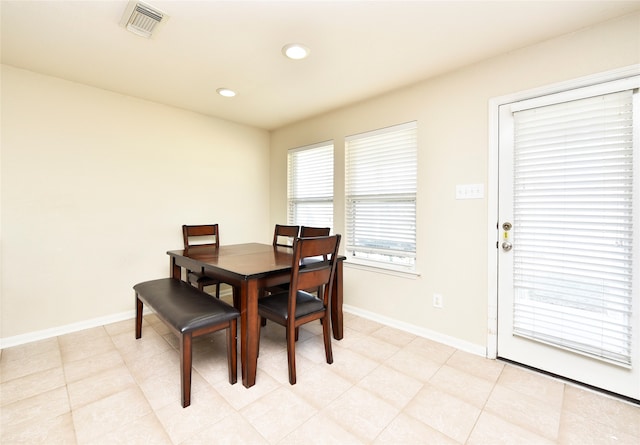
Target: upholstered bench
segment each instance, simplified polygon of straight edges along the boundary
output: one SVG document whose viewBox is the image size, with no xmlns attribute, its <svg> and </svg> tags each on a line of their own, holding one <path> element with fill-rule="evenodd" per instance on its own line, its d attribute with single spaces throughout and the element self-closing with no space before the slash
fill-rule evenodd
<svg viewBox="0 0 640 445">
<path fill-rule="evenodd" d="M 192 363 L 192 338 L 226 329 L 228 370 L 230 383 L 234 384 L 237 380 L 237 347 L 236 343 L 237 327 L 237 319 L 240 315 L 239 311 L 226 303 L 203 292 L 183 281 L 171 278 L 166 278 L 135 284 L 134 289 L 136 296 L 136 339 L 141 338 L 142 330 L 142 324 L 143 304 L 147 304 L 156 314 L 180 339 L 181 382 L 182 398 L 182 407 L 190 406 Z"/>
</svg>

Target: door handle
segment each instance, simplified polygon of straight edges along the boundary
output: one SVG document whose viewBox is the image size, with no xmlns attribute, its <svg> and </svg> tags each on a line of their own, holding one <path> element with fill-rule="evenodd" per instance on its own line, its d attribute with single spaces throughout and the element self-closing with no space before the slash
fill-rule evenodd
<svg viewBox="0 0 640 445">
<path fill-rule="evenodd" d="M 510 242 L 504 241 L 501 246 L 502 246 L 502 249 L 507 252 L 511 250 L 512 250 L 513 246 Z"/>
</svg>

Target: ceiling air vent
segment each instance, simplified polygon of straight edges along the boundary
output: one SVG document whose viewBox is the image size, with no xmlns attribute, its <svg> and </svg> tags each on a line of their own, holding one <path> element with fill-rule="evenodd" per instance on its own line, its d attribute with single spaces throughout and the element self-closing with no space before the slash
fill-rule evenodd
<svg viewBox="0 0 640 445">
<path fill-rule="evenodd" d="M 130 1 L 123 15 L 121 23 L 124 26 L 130 31 L 138 35 L 148 38 L 152 36 L 154 30 L 158 24 L 168 19 L 167 15 L 161 11 L 149 5 L 139 1 Z"/>
</svg>

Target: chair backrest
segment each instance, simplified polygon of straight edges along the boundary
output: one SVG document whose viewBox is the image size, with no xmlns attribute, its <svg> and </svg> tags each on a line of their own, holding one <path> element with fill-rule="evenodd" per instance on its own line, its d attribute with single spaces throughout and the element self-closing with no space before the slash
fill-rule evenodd
<svg viewBox="0 0 640 445">
<path fill-rule="evenodd" d="M 324 295 L 319 295 L 327 308 L 329 303 L 333 286 L 329 285 L 334 278 L 341 235 L 338 235 L 307 238 L 297 238 L 295 242 L 289 293 L 289 313 L 291 317 L 295 312 L 295 297 L 298 290 L 312 289 L 324 287 Z"/>
<path fill-rule="evenodd" d="M 273 246 L 292 247 L 296 238 L 298 237 L 299 230 L 299 226 L 294 226 L 282 225 L 276 224 L 274 229 Z"/>
<path fill-rule="evenodd" d="M 301 226 L 300 231 L 300 237 L 310 237 L 329 236 L 331 228 L 327 227 L 315 227 Z"/>
<path fill-rule="evenodd" d="M 183 235 L 184 249 L 195 246 L 202 246 L 219 247 L 219 237 L 218 224 L 212 224 L 208 225 L 182 225 Z"/>
</svg>

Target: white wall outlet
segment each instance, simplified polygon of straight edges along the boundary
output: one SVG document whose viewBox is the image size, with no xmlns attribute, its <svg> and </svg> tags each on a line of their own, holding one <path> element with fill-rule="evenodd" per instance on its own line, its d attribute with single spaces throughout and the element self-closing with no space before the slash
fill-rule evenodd
<svg viewBox="0 0 640 445">
<path fill-rule="evenodd" d="M 443 296 L 440 294 L 434 294 L 433 297 L 433 306 L 437 308 L 442 308 L 443 306 Z"/>
</svg>

